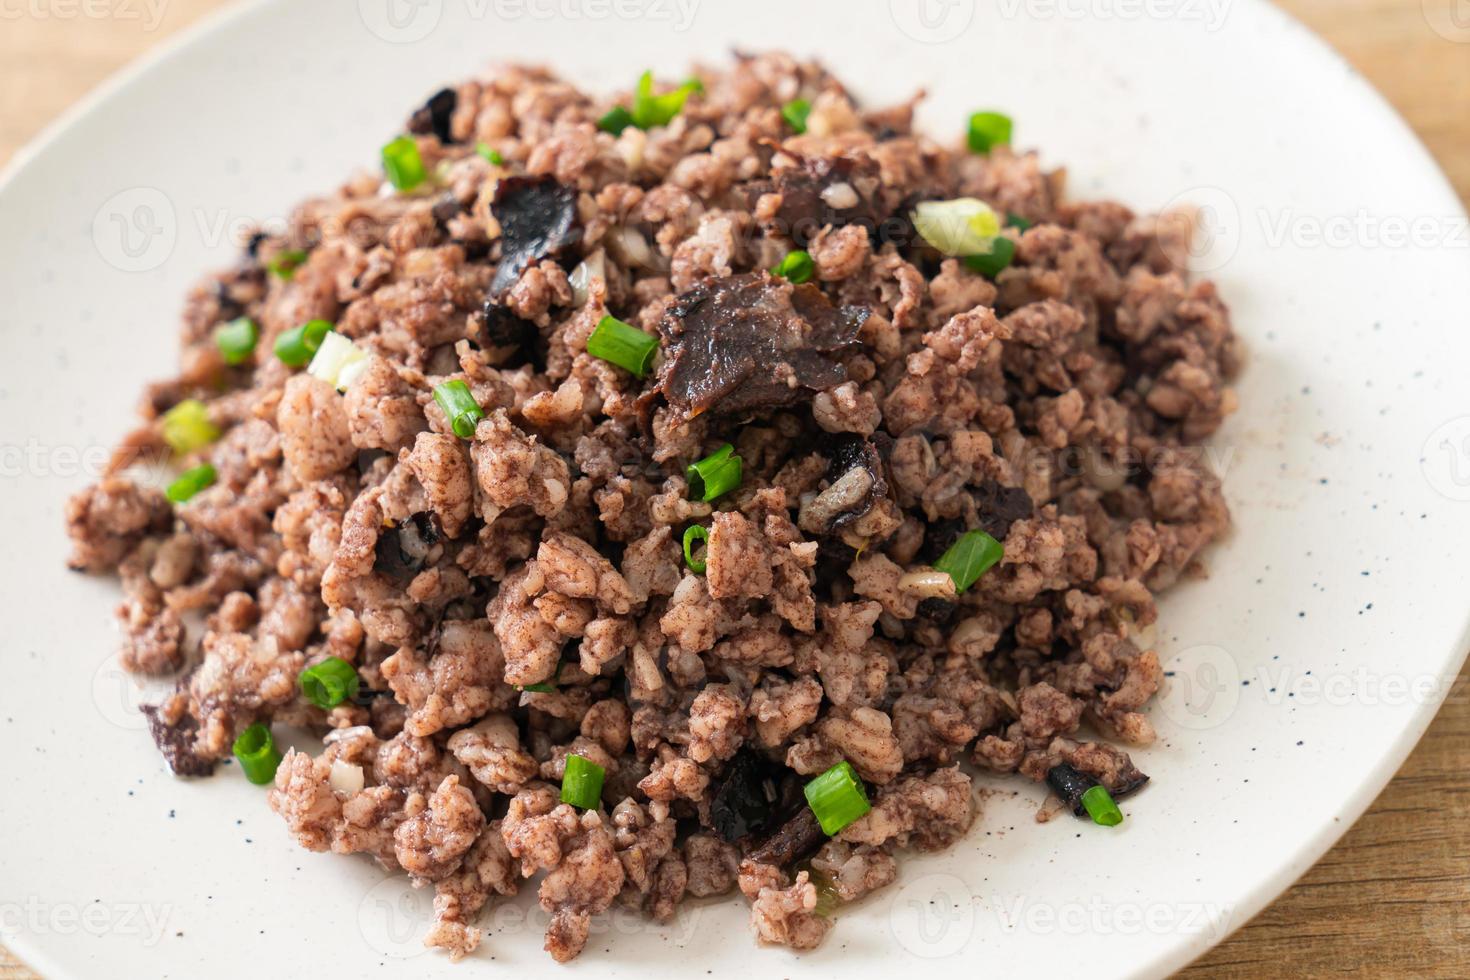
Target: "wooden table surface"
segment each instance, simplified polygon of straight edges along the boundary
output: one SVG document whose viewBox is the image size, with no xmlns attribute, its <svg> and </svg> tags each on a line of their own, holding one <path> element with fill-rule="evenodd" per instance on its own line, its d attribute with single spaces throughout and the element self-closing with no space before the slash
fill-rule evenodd
<svg viewBox="0 0 1470 980">
<path fill-rule="evenodd" d="M 1183 974 L 1187 979 L 1273 975 L 1470 978 L 1470 687 L 1465 676 L 1413 755 L 1373 807 L 1320 862 L 1272 906 Z M 1278 0 L 1334 45 L 1382 91 L 1417 131 L 1446 170 L 1463 200 L 1470 202 L 1470 5 L 1464 0 Z M 117 12 L 103 17 L 80 16 L 81 4 L 59 0 L 0 3 L 4 26 L 0 31 L 0 164 L 60 111 L 119 67 L 223 4 L 225 0 L 164 0 L 105 3 L 90 8 Z M 35 975 L 0 947 L 0 980 L 34 980 Z"/>
</svg>

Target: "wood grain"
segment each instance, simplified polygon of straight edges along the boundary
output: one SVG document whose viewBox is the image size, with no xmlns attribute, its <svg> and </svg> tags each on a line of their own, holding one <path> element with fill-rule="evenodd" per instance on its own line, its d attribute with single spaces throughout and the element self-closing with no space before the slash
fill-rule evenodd
<svg viewBox="0 0 1470 980">
<path fill-rule="evenodd" d="M 1466 675 L 1406 765 L 1362 820 L 1285 895 L 1234 936 L 1183 973 L 1184 978 L 1255 978 L 1263 975 L 1470 978 L 1470 760 L 1470 674 Z M 1280 4 L 1331 42 L 1398 108 L 1442 164 L 1463 200 L 1470 202 L 1470 23 L 1464 0 L 1280 0 Z M 0 34 L 0 164 L 62 110 L 117 68 L 224 3 L 220 0 L 162 0 L 157 23 L 149 22 L 144 3 L 102 5 L 117 15 L 94 18 L 63 15 L 79 5 L 32 0 L 5 9 L 55 12 L 6 20 Z M 35 980 L 35 975 L 0 947 L 0 980 Z M 1447 24 L 1456 12 L 1464 26 L 1458 44 L 1434 30 L 1430 23 Z M 138 11 L 142 17 L 130 20 L 123 11 Z"/>
</svg>

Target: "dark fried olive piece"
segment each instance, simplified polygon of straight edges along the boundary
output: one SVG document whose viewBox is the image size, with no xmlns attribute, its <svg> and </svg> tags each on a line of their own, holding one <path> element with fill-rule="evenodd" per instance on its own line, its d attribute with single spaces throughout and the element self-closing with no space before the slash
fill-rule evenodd
<svg viewBox="0 0 1470 980">
<path fill-rule="evenodd" d="M 981 530 L 1003 543 L 1014 522 L 1032 517 L 1034 504 L 1024 489 L 1005 487 L 992 480 L 987 480 L 976 489 L 970 491 L 976 503 Z M 945 518 L 929 522 L 925 529 L 925 541 L 920 553 L 921 559 L 931 564 L 938 559 L 970 529 L 962 519 Z"/>
<path fill-rule="evenodd" d="M 426 511 L 413 515 L 407 520 L 393 527 L 384 529 L 377 542 L 374 570 L 388 577 L 400 581 L 410 579 L 431 562 L 431 558 L 442 537 L 434 516 Z"/>
<path fill-rule="evenodd" d="M 1097 780 L 1062 762 L 1047 771 L 1046 781 L 1055 794 L 1079 817 L 1087 815 L 1081 801 L 1082 795 L 1089 789 L 1098 784 Z"/>
<path fill-rule="evenodd" d="M 455 142 L 452 136 L 451 127 L 452 116 L 457 106 L 457 94 L 454 89 L 446 88 L 437 92 L 429 98 L 425 105 L 414 112 L 408 124 L 409 131 L 417 135 L 425 135 L 432 133 L 442 143 L 447 145 Z"/>
<path fill-rule="evenodd" d="M 499 180 L 491 206 L 491 211 L 501 229 L 502 255 L 490 288 L 490 299 L 499 299 L 529 265 L 543 258 L 554 257 L 581 238 L 581 229 L 578 222 L 576 189 L 562 184 L 549 175 L 535 176 L 518 175 Z"/>
<path fill-rule="evenodd" d="M 856 345 L 858 332 L 870 313 L 866 307 L 834 306 L 817 286 L 810 284 L 796 286 L 763 272 L 707 279 L 679 296 L 657 326 L 664 341 L 664 361 L 655 387 L 645 399 L 661 393 L 681 422 L 707 412 L 725 416 L 747 416 L 759 410 L 795 405 L 810 400 L 812 392 L 826 390 L 849 379 L 840 357 Z"/>
<path fill-rule="evenodd" d="M 979 509 L 982 529 L 998 541 L 1004 541 L 1013 522 L 1031 517 L 1034 509 L 1033 502 L 1024 489 L 1017 487 L 1007 487 L 988 479 L 973 493 Z"/>
<path fill-rule="evenodd" d="M 539 371 L 544 365 L 544 342 L 535 324 L 517 316 L 507 306 L 490 299 L 485 303 L 474 340 L 486 355 L 490 363 L 499 367 L 514 368 L 530 361 Z"/>
<path fill-rule="evenodd" d="M 750 859 L 758 863 L 777 867 L 788 868 L 812 854 L 828 839 L 811 809 L 804 806 L 799 810 L 776 831 L 751 852 Z"/>
<path fill-rule="evenodd" d="M 211 775 L 216 765 L 215 760 L 201 757 L 194 750 L 198 732 L 198 722 L 191 716 L 185 713 L 176 724 L 169 724 L 163 717 L 159 705 L 145 705 L 140 708 L 146 719 L 150 733 L 157 747 L 173 773 L 179 776 L 203 777 Z"/>
<path fill-rule="evenodd" d="M 870 243 L 876 249 L 886 238 L 887 220 L 892 213 L 870 189 L 880 186 L 878 166 L 871 158 L 825 157 L 804 157 L 799 166 L 778 170 L 771 181 L 760 185 L 760 191 L 773 191 L 780 195 L 780 203 L 770 224 L 772 230 L 805 248 L 824 227 L 863 226 L 868 230 Z"/>
<path fill-rule="evenodd" d="M 733 842 L 750 834 L 762 832 L 775 820 L 779 801 L 776 768 L 750 750 L 742 750 L 727 764 L 712 793 L 709 811 L 710 825 L 726 841 Z"/>
<path fill-rule="evenodd" d="M 446 192 L 438 197 L 431 209 L 431 214 L 441 229 L 462 212 L 462 206 L 452 193 Z"/>
<path fill-rule="evenodd" d="M 1070 807 L 1075 815 L 1080 817 L 1088 815 L 1081 799 L 1083 794 L 1092 787 L 1100 784 L 1099 780 L 1063 762 L 1047 771 L 1046 781 L 1060 799 Z M 1130 762 L 1119 772 L 1111 784 L 1104 784 L 1113 798 L 1120 798 L 1138 790 L 1150 780 Z"/>
<path fill-rule="evenodd" d="M 829 437 L 825 451 L 828 458 L 827 487 L 803 504 L 798 519 L 799 526 L 808 533 L 820 535 L 831 534 L 852 523 L 868 513 L 876 502 L 887 495 L 888 489 L 881 458 L 875 444 L 853 433 Z"/>
</svg>

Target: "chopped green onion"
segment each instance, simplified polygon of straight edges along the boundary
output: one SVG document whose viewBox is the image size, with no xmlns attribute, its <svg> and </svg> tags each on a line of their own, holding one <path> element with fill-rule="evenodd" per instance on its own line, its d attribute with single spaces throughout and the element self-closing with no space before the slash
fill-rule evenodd
<svg viewBox="0 0 1470 980">
<path fill-rule="evenodd" d="M 214 466 L 205 463 L 184 472 L 169 485 L 165 492 L 167 499 L 174 503 L 183 503 L 190 499 L 197 493 L 216 482 L 217 474 Z"/>
<path fill-rule="evenodd" d="M 842 761 L 805 785 L 804 794 L 824 833 L 832 837 L 871 810 L 863 784 L 848 761 Z"/>
<path fill-rule="evenodd" d="M 434 397 L 448 420 L 455 435 L 463 439 L 470 439 L 474 437 L 477 425 L 485 416 L 465 381 L 458 379 L 445 382 L 435 387 L 433 391 Z"/>
<path fill-rule="evenodd" d="M 384 145 L 381 152 L 382 165 L 389 182 L 400 191 L 411 191 L 424 181 L 427 174 L 415 140 L 409 136 L 401 136 Z"/>
<path fill-rule="evenodd" d="M 692 498 L 710 502 L 740 486 L 743 474 L 743 462 L 740 456 L 736 455 L 731 444 L 726 443 L 715 452 L 686 468 L 686 479 Z"/>
<path fill-rule="evenodd" d="M 593 810 L 599 806 L 605 774 L 604 768 L 576 754 L 568 754 L 565 760 L 565 768 L 560 797 L 561 801 L 583 809 Z"/>
<path fill-rule="evenodd" d="M 331 384 L 340 391 L 345 391 L 362 373 L 368 366 L 368 354 L 343 335 L 330 331 L 322 339 L 307 369 L 309 374 Z"/>
<path fill-rule="evenodd" d="M 1082 794 L 1081 802 L 1095 823 L 1108 827 L 1120 825 L 1124 819 L 1122 813 L 1106 788 L 1100 784 L 1090 788 Z"/>
<path fill-rule="evenodd" d="M 788 102 L 781 108 L 781 114 L 783 118 L 796 134 L 804 134 L 807 130 L 807 123 L 812 107 L 808 100 L 798 98 Z"/>
<path fill-rule="evenodd" d="M 161 418 L 162 438 L 178 455 L 186 455 L 215 441 L 221 434 L 219 428 L 209 420 L 207 407 L 198 399 L 186 399 L 173 406 Z"/>
<path fill-rule="evenodd" d="M 247 779 L 253 784 L 264 785 L 272 782 L 282 759 L 281 753 L 276 748 L 271 731 L 264 724 L 255 723 L 244 730 L 236 739 L 233 745 L 234 756 L 238 760 Z"/>
<path fill-rule="evenodd" d="M 636 88 L 630 118 L 633 124 L 644 130 L 657 126 L 666 125 L 682 110 L 689 95 L 704 88 L 697 79 L 687 81 L 676 89 L 656 96 L 653 92 L 653 74 L 649 71 L 641 75 Z"/>
<path fill-rule="evenodd" d="M 997 112 L 983 111 L 972 114 L 969 119 L 968 138 L 969 147 L 973 152 L 982 154 L 987 153 L 995 146 L 1008 145 L 1012 140 L 1013 122 L 1009 116 Z"/>
<path fill-rule="evenodd" d="M 257 344 L 259 334 L 258 327 L 252 319 L 241 316 L 218 328 L 215 333 L 216 343 L 226 363 L 230 365 L 239 365 L 249 359 Z"/>
<path fill-rule="evenodd" d="M 494 166 L 502 166 L 505 162 L 503 155 L 497 150 L 489 146 L 487 143 L 479 142 L 476 146 L 476 153 Z"/>
<path fill-rule="evenodd" d="M 703 574 L 706 570 L 706 558 L 695 558 L 693 551 L 696 542 L 707 542 L 709 535 L 708 530 L 699 525 L 691 525 L 684 533 L 682 541 L 684 557 L 691 570 L 698 574 Z"/>
<path fill-rule="evenodd" d="M 268 270 L 282 280 L 288 280 L 292 279 L 297 268 L 307 260 L 309 253 L 298 249 L 287 249 L 278 252 L 268 261 L 267 266 Z"/>
<path fill-rule="evenodd" d="M 319 708 L 329 709 L 357 695 L 360 685 L 360 678 L 355 668 L 343 659 L 333 656 L 303 670 L 299 676 L 299 685 L 304 696 Z"/>
<path fill-rule="evenodd" d="M 302 367 L 309 363 L 327 335 L 333 331 L 334 326 L 331 322 L 317 319 L 309 321 L 295 328 L 283 332 L 276 337 L 273 349 L 276 356 L 280 361 L 291 367 Z"/>
<path fill-rule="evenodd" d="M 812 278 L 814 271 L 814 262 L 809 253 L 802 250 L 796 250 L 789 253 L 771 270 L 773 275 L 785 278 L 794 284 L 801 284 L 807 282 Z"/>
<path fill-rule="evenodd" d="M 811 913 L 823 918 L 830 918 L 842 904 L 841 898 L 837 891 L 835 883 L 829 876 L 809 867 L 807 868 L 809 880 L 816 892 L 816 903 Z"/>
<path fill-rule="evenodd" d="M 965 256 L 990 252 L 992 241 L 1000 232 L 1000 220 L 991 207 L 976 198 L 960 198 L 952 200 L 920 202 L 911 215 L 916 231 L 933 247 L 946 256 Z"/>
<path fill-rule="evenodd" d="M 966 256 L 963 261 L 968 268 L 989 278 L 993 278 L 1010 265 L 1014 258 L 1016 249 L 1015 244 L 1012 240 L 1003 236 L 997 236 L 993 241 L 989 252 Z"/>
<path fill-rule="evenodd" d="M 615 106 L 598 120 L 596 127 L 617 137 L 630 125 L 643 130 L 667 124 L 681 112 L 689 96 L 694 93 L 704 91 L 704 84 L 697 78 L 690 78 L 677 88 L 658 95 L 653 92 L 653 73 L 649 71 L 640 76 L 636 87 L 631 110 L 622 106 Z"/>
<path fill-rule="evenodd" d="M 627 127 L 635 123 L 630 112 L 622 106 L 616 106 L 598 120 L 597 127 L 601 130 L 616 136 L 621 134 Z"/>
<path fill-rule="evenodd" d="M 1009 211 L 1006 216 L 1006 224 L 1023 232 L 1033 226 L 1033 222 L 1020 215 Z"/>
<path fill-rule="evenodd" d="M 954 582 L 957 593 L 964 593 L 986 571 L 996 564 L 1004 555 L 1004 545 L 982 530 L 972 530 L 965 534 L 949 548 L 933 566 L 937 570 L 947 573 Z"/>
<path fill-rule="evenodd" d="M 555 685 L 559 678 L 562 670 L 563 664 L 559 662 L 551 678 L 547 681 L 533 684 L 516 686 L 516 690 L 538 693 L 554 693 L 557 689 Z"/>
<path fill-rule="evenodd" d="M 593 356 L 617 365 L 643 379 L 648 373 L 659 347 L 658 339 L 608 314 L 603 317 L 586 342 L 587 352 Z"/>
</svg>

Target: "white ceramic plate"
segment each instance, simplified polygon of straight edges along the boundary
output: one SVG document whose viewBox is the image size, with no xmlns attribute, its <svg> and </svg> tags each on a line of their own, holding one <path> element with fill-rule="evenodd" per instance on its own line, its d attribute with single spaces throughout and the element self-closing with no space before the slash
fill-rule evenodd
<svg viewBox="0 0 1470 980">
<path fill-rule="evenodd" d="M 1424 151 L 1375 93 L 1303 29 L 1260 0 L 1154 0 L 1149 4 L 869 0 L 789 3 L 645 0 L 367 0 L 254 5 L 216 21 L 110 85 L 19 160 L 0 189 L 0 469 L 6 516 L 0 575 L 4 607 L 0 709 L 5 791 L 0 811 L 0 938 L 49 976 L 472 976 L 494 963 L 545 976 L 559 972 L 540 951 L 540 916 L 525 899 L 495 915 L 476 963 L 454 966 L 418 947 L 430 901 L 361 861 L 298 850 L 255 789 L 231 770 L 208 782 L 178 782 L 164 771 L 113 659 L 115 583 L 65 573 L 61 507 L 126 427 L 142 382 L 170 373 L 180 300 L 196 275 L 233 260 L 236 235 L 365 165 L 426 93 L 495 59 L 541 60 L 590 85 L 627 84 L 645 65 L 675 75 L 692 59 L 775 45 L 822 57 L 876 103 L 927 88 L 926 127 L 954 132 L 972 107 L 1004 106 L 1018 118 L 1018 140 L 1069 168 L 1074 194 L 1115 196 L 1145 210 L 1182 200 L 1202 204 L 1211 234 L 1199 259 L 1218 279 L 1253 356 L 1239 388 L 1241 410 L 1215 442 L 1239 528 L 1211 557 L 1212 578 L 1176 589 L 1163 604 L 1159 649 L 1173 675 L 1152 716 L 1164 738 L 1137 759 L 1156 779 L 1113 832 L 1072 821 L 1033 823 L 1038 787 L 999 780 L 973 835 L 949 853 L 904 862 L 899 884 L 845 915 L 826 947 L 809 956 L 753 948 L 739 900 L 689 908 L 667 929 L 612 915 L 572 971 L 608 976 L 883 976 L 932 965 L 993 975 L 1157 976 L 1182 965 L 1249 918 L 1311 864 L 1371 802 L 1422 733 L 1461 662 L 1467 623 L 1461 546 L 1470 536 L 1470 430 L 1461 377 L 1470 357 L 1470 254 L 1463 212 Z"/>
</svg>

